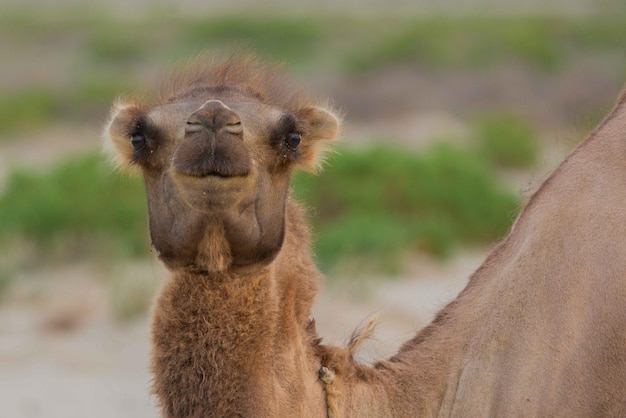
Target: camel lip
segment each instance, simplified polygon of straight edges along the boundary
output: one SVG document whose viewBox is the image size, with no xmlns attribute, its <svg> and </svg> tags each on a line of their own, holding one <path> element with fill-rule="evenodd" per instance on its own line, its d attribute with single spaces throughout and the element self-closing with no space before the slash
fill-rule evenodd
<svg viewBox="0 0 626 418">
<path fill-rule="evenodd" d="M 212 134 L 204 132 L 190 136 L 184 140 L 175 152 L 171 162 L 174 170 L 184 175 L 195 177 L 219 177 L 223 178 L 247 176 L 250 172 L 252 164 L 248 150 L 242 142 L 232 140 L 228 134 Z"/>
<path fill-rule="evenodd" d="M 190 177 L 202 178 L 213 177 L 225 178 L 238 177 L 244 177 L 250 174 L 251 166 L 247 161 L 242 162 L 236 159 L 230 159 L 220 158 L 221 154 L 215 155 L 213 150 L 208 150 L 207 154 L 203 155 L 199 153 L 188 159 L 174 159 L 173 164 L 173 170 L 182 175 Z"/>
<path fill-rule="evenodd" d="M 174 169 L 175 173 L 179 176 L 183 177 L 199 179 L 220 179 L 243 178 L 249 176 L 249 171 L 236 174 L 224 174 L 217 171 L 212 171 L 208 173 L 191 173 L 178 170 Z"/>
</svg>

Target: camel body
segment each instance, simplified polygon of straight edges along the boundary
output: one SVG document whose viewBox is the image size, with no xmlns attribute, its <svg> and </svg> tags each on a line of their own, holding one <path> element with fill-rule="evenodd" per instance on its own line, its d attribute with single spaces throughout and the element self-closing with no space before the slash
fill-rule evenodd
<svg viewBox="0 0 626 418">
<path fill-rule="evenodd" d="M 320 275 L 311 260 L 305 215 L 289 195 L 289 176 L 294 169 L 316 170 L 326 145 L 338 135 L 339 120 L 332 111 L 299 95 L 289 94 L 279 73 L 248 58 L 235 58 L 220 64 L 198 65 L 171 82 L 164 98 L 154 106 L 133 102 L 116 104 L 106 131 L 108 145 L 121 166 L 139 167 L 146 182 L 152 244 L 172 274 L 163 287 L 154 307 L 152 330 L 154 390 L 164 417 L 448 417 L 509 416 L 626 417 L 626 209 L 626 97 L 623 93 L 611 114 L 555 171 L 528 202 L 509 233 L 471 277 L 465 289 L 392 358 L 367 366 L 353 360 L 354 346 L 336 347 L 323 344 L 310 317 Z M 323 367 L 335 378 L 322 383 L 318 374 Z"/>
</svg>

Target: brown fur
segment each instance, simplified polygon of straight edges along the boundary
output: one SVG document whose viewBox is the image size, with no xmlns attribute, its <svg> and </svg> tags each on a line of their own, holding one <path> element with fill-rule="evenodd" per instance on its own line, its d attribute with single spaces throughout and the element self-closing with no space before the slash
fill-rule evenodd
<svg viewBox="0 0 626 418">
<path fill-rule="evenodd" d="M 207 91 L 218 91 L 226 89 L 235 89 L 261 102 L 293 112 L 303 107 L 311 104 L 311 100 L 305 92 L 294 84 L 281 70 L 281 66 L 271 66 L 263 65 L 256 57 L 235 53 L 225 58 L 202 55 L 185 64 L 160 86 L 160 104 L 188 99 L 198 94 L 202 95 Z"/>
<path fill-rule="evenodd" d="M 515 416 L 626 417 L 626 192 L 626 112 L 623 95 L 611 115 L 547 180 L 520 215 L 511 232 L 476 271 L 462 293 L 393 357 L 368 367 L 354 361 L 354 352 L 363 339 L 357 335 L 346 348 L 322 345 L 309 314 L 318 288 L 316 269 L 311 260 L 304 215 L 288 194 L 289 175 L 294 168 L 314 169 L 321 148 L 337 135 L 337 118 L 323 108 L 307 103 L 300 94 L 290 97 L 275 70 L 264 68 L 252 59 L 230 59 L 226 64 L 184 72 L 167 88 L 167 98 L 151 108 L 143 104 L 117 105 L 107 129 L 110 145 L 121 164 L 138 166 L 145 177 L 153 244 L 172 273 L 155 304 L 152 329 L 154 390 L 165 417 L 322 417 L 327 416 L 356 417 Z M 212 150 L 218 144 L 224 155 L 197 162 L 197 155 L 186 151 L 178 164 L 184 167 L 191 158 L 202 175 L 182 175 L 171 164 L 171 156 L 192 137 L 201 149 Z M 242 118 L 243 137 L 235 136 L 236 126 L 207 122 L 205 132 L 184 124 L 192 114 L 214 122 L 233 111 Z M 251 167 L 249 174 L 226 175 L 230 149 L 238 163 Z M 282 141 L 294 129 L 303 134 L 298 150 L 286 148 Z M 139 152 L 130 146 L 130 137 L 139 133 L 150 139 Z"/>
</svg>

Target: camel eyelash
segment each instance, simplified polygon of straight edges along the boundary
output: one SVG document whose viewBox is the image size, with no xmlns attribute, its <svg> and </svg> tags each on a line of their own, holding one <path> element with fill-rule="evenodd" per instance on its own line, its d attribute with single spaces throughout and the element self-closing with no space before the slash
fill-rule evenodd
<svg viewBox="0 0 626 418">
<path fill-rule="evenodd" d="M 287 142 L 287 138 L 293 138 L 294 134 L 300 137 L 304 134 L 296 118 L 293 114 L 286 114 L 280 119 L 274 132 L 271 137 L 271 141 L 273 146 L 282 151 L 287 148 L 291 151 L 295 151 L 293 146 L 290 147 Z"/>
<path fill-rule="evenodd" d="M 144 134 L 145 128 L 145 121 L 143 117 L 144 116 L 137 116 L 133 121 L 132 123 L 128 125 L 128 128 L 126 134 L 126 138 L 130 138 L 135 135 Z"/>
<path fill-rule="evenodd" d="M 143 116 L 140 116 L 132 123 L 127 135 L 133 149 L 133 162 L 138 163 L 149 155 L 153 153 L 154 137 L 151 133 Z"/>
</svg>

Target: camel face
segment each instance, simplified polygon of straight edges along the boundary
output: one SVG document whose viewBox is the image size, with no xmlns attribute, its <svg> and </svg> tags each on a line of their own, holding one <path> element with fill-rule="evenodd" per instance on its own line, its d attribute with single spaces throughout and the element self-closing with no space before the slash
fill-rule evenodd
<svg viewBox="0 0 626 418">
<path fill-rule="evenodd" d="M 275 198 L 285 194 L 292 159 L 297 158 L 297 147 L 289 148 L 282 137 L 301 135 L 293 124 L 286 123 L 291 117 L 276 109 L 257 103 L 242 103 L 230 98 L 221 98 L 170 104 L 155 107 L 146 112 L 129 136 L 133 147 L 133 164 L 138 165 L 144 173 L 147 183 L 159 183 L 184 202 L 189 209 L 188 217 L 196 214 L 201 217 L 220 216 L 220 212 L 238 209 L 242 212 L 251 205 L 260 200 Z M 154 186 L 147 184 L 150 200 Z"/>
<path fill-rule="evenodd" d="M 115 109 L 107 132 L 120 163 L 140 168 L 145 179 L 152 244 L 160 257 L 170 269 L 191 268 L 209 271 L 218 271 L 269 263 L 281 248 L 284 236 L 284 220 L 290 173 L 294 167 L 311 168 L 321 139 L 334 139 L 339 121 L 329 112 L 319 107 L 303 107 L 296 109 L 284 109 L 222 86 L 218 89 L 197 89 L 167 103 L 145 109 L 132 105 L 124 105 Z"/>
</svg>

